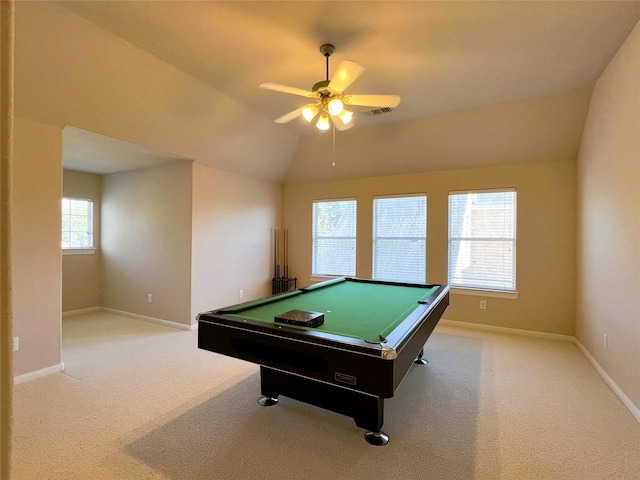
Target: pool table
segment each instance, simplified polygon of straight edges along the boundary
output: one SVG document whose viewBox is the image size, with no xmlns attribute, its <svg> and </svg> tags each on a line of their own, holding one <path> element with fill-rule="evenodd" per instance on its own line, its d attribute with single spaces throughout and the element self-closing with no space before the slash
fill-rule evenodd
<svg viewBox="0 0 640 480">
<path fill-rule="evenodd" d="M 413 363 L 426 363 L 422 358 L 424 345 L 449 303 L 449 287 L 445 285 L 416 284 L 341 277 L 273 296 L 199 314 L 198 348 L 260 364 L 262 405 L 267 406 L 277 404 L 279 394 L 351 417 L 360 428 L 368 430 L 365 437 L 370 444 L 381 445 L 388 443 L 388 438 L 382 431 L 384 398 L 391 398 Z M 323 323 L 315 327 L 299 326 L 275 321 L 275 317 L 293 310 L 323 314 Z"/>
</svg>

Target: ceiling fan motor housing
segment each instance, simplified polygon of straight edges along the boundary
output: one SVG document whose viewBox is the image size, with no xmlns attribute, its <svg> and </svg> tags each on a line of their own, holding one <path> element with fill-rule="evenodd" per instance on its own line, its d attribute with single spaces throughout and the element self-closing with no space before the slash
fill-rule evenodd
<svg viewBox="0 0 640 480">
<path fill-rule="evenodd" d="M 325 80 L 318 82 L 312 87 L 312 91 L 314 92 L 318 92 L 322 98 L 327 97 L 331 95 L 331 91 L 327 88 L 330 82 L 330 80 Z"/>
</svg>

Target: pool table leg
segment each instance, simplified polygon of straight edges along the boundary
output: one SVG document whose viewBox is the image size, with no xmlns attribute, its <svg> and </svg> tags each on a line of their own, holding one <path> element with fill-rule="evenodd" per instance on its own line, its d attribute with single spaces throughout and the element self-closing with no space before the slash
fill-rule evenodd
<svg viewBox="0 0 640 480">
<path fill-rule="evenodd" d="M 263 396 L 258 403 L 264 406 L 268 406 L 276 404 L 279 394 L 291 398 L 353 418 L 358 427 L 368 430 L 364 438 L 373 445 L 385 445 L 388 441 L 388 437 L 380 431 L 383 423 L 384 405 L 384 398 L 374 396 L 316 381 L 308 378 L 261 366 L 261 392 Z"/>
<path fill-rule="evenodd" d="M 428 362 L 423 358 L 424 348 L 422 348 L 414 361 L 415 364 L 426 365 Z"/>
<path fill-rule="evenodd" d="M 268 396 L 264 396 L 259 399 L 258 402 L 261 406 L 272 406 L 277 404 L 278 402 L 277 394 L 275 397 Z"/>
<path fill-rule="evenodd" d="M 365 440 L 369 443 L 376 446 L 382 446 L 387 444 L 389 440 L 388 436 L 382 432 L 373 432 L 369 431 L 364 436 Z"/>
</svg>

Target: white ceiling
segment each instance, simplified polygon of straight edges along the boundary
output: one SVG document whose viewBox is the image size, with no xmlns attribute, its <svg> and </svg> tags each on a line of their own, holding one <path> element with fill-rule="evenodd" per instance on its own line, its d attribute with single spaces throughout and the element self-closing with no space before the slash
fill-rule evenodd
<svg viewBox="0 0 640 480">
<path fill-rule="evenodd" d="M 304 104 L 304 98 L 257 89 L 260 83 L 270 81 L 309 90 L 315 82 L 325 79 L 325 60 L 319 50 L 320 44 L 331 43 L 336 46 L 329 75 L 341 60 L 355 61 L 366 67 L 365 72 L 346 91 L 353 94 L 399 94 L 403 100 L 393 112 L 379 116 L 357 115 L 356 128 L 425 117 L 487 105 L 565 92 L 584 86 L 593 85 L 640 17 L 640 2 L 634 1 L 515 1 L 433 2 L 429 1 L 321 2 L 244 2 L 76 1 L 60 2 L 63 6 L 268 117 L 274 119 Z M 316 135 L 316 129 L 299 119 L 283 126 L 300 135 Z M 65 158 L 71 155 L 65 131 Z M 75 146 L 82 142 L 75 135 Z"/>
</svg>

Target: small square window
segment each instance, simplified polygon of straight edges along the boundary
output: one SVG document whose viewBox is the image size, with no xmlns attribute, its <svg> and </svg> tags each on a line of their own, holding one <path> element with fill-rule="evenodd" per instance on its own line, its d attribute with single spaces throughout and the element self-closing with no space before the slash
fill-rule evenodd
<svg viewBox="0 0 640 480">
<path fill-rule="evenodd" d="M 93 236 L 93 201 L 89 199 L 63 197 L 62 202 L 62 249 L 94 249 Z"/>
</svg>

